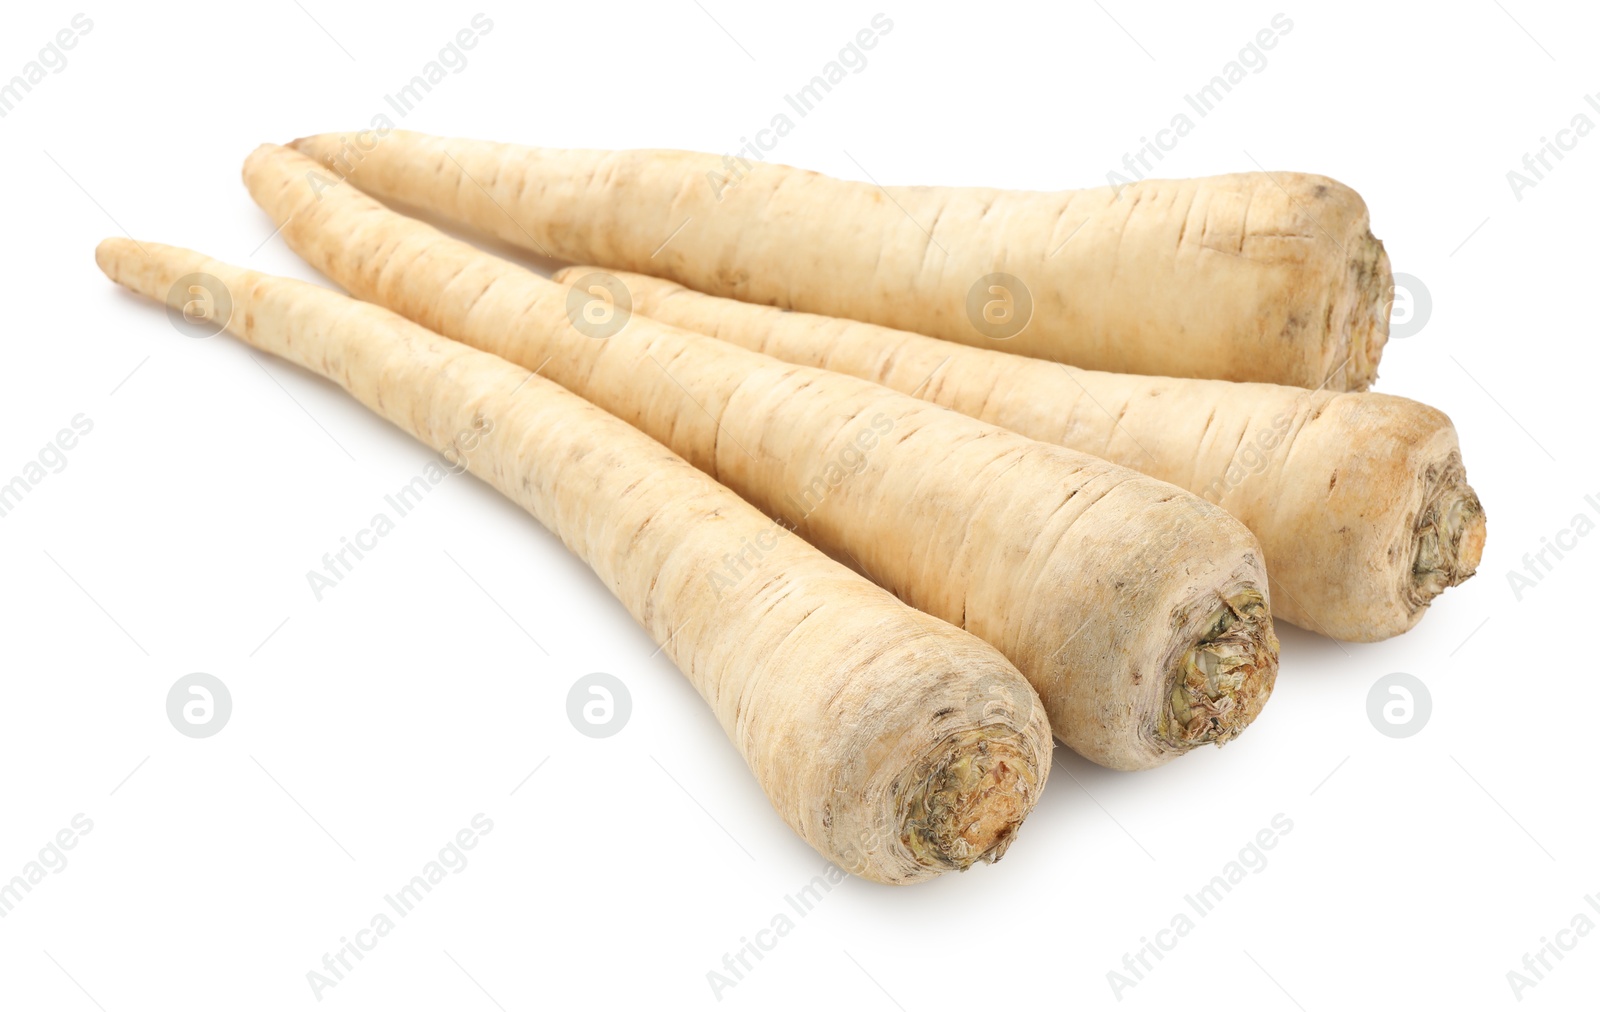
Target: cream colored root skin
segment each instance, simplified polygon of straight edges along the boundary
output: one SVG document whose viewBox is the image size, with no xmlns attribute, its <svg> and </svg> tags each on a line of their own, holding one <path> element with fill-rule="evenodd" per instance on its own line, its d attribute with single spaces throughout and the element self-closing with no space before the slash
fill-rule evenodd
<svg viewBox="0 0 1600 1012">
<path fill-rule="evenodd" d="M 642 429 L 838 558 L 849 560 L 908 603 L 979 635 L 1011 659 L 1041 694 L 1057 736 L 1089 760 L 1123 770 L 1152 767 L 1201 744 L 1233 739 L 1260 712 L 1276 676 L 1278 649 L 1266 617 L 1266 579 L 1256 538 L 1225 512 L 1167 484 L 1074 451 L 1043 444 L 856 378 L 789 364 L 634 315 L 615 336 L 594 339 L 574 328 L 567 289 L 387 209 L 348 185 L 330 185 L 313 162 L 285 147 L 263 146 L 248 158 L 243 175 L 254 199 L 273 216 L 289 245 L 344 288 L 458 340 L 533 368 Z M 1252 645 L 1217 667 L 1206 645 L 1231 607 Z M 1195 661 L 1213 666 L 1212 673 L 1196 681 Z"/>
<path fill-rule="evenodd" d="M 1373 393 L 1314 392 L 1294 387 L 1105 373 L 965 346 L 865 323 L 781 310 L 702 294 L 665 280 L 628 272 L 610 272 L 625 285 L 635 312 L 790 362 L 860 376 L 1045 442 L 1055 442 L 1151 474 L 1223 506 L 1257 534 L 1266 556 L 1274 616 L 1337 639 L 1373 642 L 1411 629 L 1438 594 L 1472 576 L 1482 553 L 1485 513 L 1466 479 L 1454 428 L 1446 414 L 1413 400 Z M 599 269 L 573 266 L 557 273 L 555 280 L 572 283 Z"/>
<path fill-rule="evenodd" d="M 1387 336 L 1392 277 L 1382 245 L 1370 232 L 1367 208 L 1357 192 L 1327 177 L 1295 172 L 1257 172 L 1052 192 L 923 186 L 881 187 L 774 164 L 755 163 L 732 185 L 717 185 L 730 171 L 722 156 L 674 151 L 604 151 L 548 149 L 397 132 L 304 137 L 295 144 L 370 193 L 420 207 L 556 259 L 658 275 L 704 292 L 756 303 L 862 320 L 977 346 L 1115 372 L 1267 382 L 1342 391 L 1369 387 Z M 1000 341 L 975 326 L 968 299 L 979 280 L 1000 272 L 1020 280 L 1032 299 L 1032 314 L 1022 332 Z M 980 285 L 978 306 L 992 298 Z"/>
<path fill-rule="evenodd" d="M 234 307 L 226 329 L 247 343 L 326 377 L 424 444 L 466 460 L 471 471 L 529 511 L 586 563 L 667 652 L 712 708 L 781 816 L 825 857 L 859 876 L 896 885 L 919 881 L 1003 854 L 1046 780 L 1052 743 L 1042 705 L 1012 664 L 979 639 L 920 613 L 791 536 L 776 537 L 770 520 L 648 437 L 572 394 L 516 365 L 438 336 L 395 315 L 317 286 L 242 270 L 185 249 L 109 238 L 95 252 L 103 272 L 122 285 L 177 307 L 188 298 L 171 287 L 186 274 L 207 273 L 225 284 Z M 705 576 L 742 544 L 772 542 L 748 579 L 714 591 Z M 649 828 L 643 828 L 639 845 L 648 853 Z"/>
</svg>

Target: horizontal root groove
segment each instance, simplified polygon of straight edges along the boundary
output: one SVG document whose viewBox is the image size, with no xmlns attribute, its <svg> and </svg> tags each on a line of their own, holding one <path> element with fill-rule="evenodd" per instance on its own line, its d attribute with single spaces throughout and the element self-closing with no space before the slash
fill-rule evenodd
<svg viewBox="0 0 1600 1012">
<path fill-rule="evenodd" d="M 1425 607 L 1443 591 L 1464 581 L 1474 574 L 1480 560 L 1486 536 L 1486 518 L 1478 497 L 1466 480 L 1464 466 L 1458 451 L 1452 451 L 1442 463 L 1429 468 L 1424 477 L 1423 504 L 1412 533 L 1413 541 L 1412 565 L 1402 591 L 1413 612 Z"/>
<path fill-rule="evenodd" d="M 1207 743 L 1224 744 L 1236 738 L 1259 714 L 1271 692 L 1276 679 L 1279 646 L 1264 597 L 1259 590 L 1250 587 L 1222 601 L 1206 632 L 1180 659 L 1173 678 L 1169 705 L 1159 726 L 1160 736 L 1167 745 L 1182 751 Z"/>
<path fill-rule="evenodd" d="M 1033 804 L 1039 786 L 1034 762 L 1021 732 L 1008 725 L 994 725 L 957 732 L 939 743 L 928 765 L 913 782 L 917 785 L 902 801 L 901 840 L 921 866 L 963 870 L 980 861 L 992 862 L 1001 858 Z"/>
</svg>

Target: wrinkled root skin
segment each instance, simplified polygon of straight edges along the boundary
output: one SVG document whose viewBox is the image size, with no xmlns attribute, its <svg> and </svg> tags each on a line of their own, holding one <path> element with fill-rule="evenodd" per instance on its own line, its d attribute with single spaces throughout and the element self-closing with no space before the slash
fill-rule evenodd
<svg viewBox="0 0 1600 1012">
<path fill-rule="evenodd" d="M 1467 482 L 1460 454 L 1453 451 L 1441 465 L 1430 469 L 1424 480 L 1424 500 L 1414 531 L 1413 566 L 1403 593 L 1413 612 L 1423 610 L 1444 590 L 1462 583 L 1474 574 L 1481 557 L 1486 537 L 1486 519 L 1481 503 Z"/>
<path fill-rule="evenodd" d="M 1221 602 L 1208 633 L 1183 656 L 1173 674 L 1169 708 L 1163 715 L 1159 732 L 1163 743 L 1183 752 L 1208 742 L 1221 746 L 1239 736 L 1261 711 L 1275 684 L 1279 644 L 1274 632 L 1267 604 L 1259 592 L 1247 589 Z"/>
<path fill-rule="evenodd" d="M 1009 848 L 1040 787 L 1016 729 L 998 725 L 964 731 L 941 742 L 918 777 L 921 789 L 908 792 L 902 803 L 901 840 L 919 864 L 932 868 L 964 870 L 981 861 L 992 864 Z"/>
</svg>

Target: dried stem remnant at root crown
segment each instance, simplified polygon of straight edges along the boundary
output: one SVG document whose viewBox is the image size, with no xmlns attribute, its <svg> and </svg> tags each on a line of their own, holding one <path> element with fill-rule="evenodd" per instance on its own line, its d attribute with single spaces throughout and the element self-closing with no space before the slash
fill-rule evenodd
<svg viewBox="0 0 1600 1012">
<path fill-rule="evenodd" d="M 1246 590 L 1226 599 L 1215 613 L 1209 631 L 1182 658 L 1174 678 L 1169 711 L 1163 715 L 1160 737 L 1182 751 L 1211 741 L 1220 746 L 1237 737 L 1257 717 L 1272 690 L 1277 667 L 1274 662 L 1279 648 L 1265 601 L 1258 591 Z"/>
<path fill-rule="evenodd" d="M 1387 340 L 1394 280 L 1383 244 L 1368 231 L 1350 243 L 1346 284 L 1332 294 L 1330 305 L 1331 324 L 1335 333 L 1342 328 L 1345 336 L 1342 342 L 1343 363 L 1336 359 L 1328 365 L 1335 371 L 1344 370 L 1343 390 L 1362 391 L 1368 389 L 1377 376 L 1378 363 Z"/>
<path fill-rule="evenodd" d="M 1480 560 L 1486 536 L 1486 519 L 1480 502 L 1467 481 L 1459 452 L 1453 452 L 1441 464 L 1429 470 L 1424 479 L 1424 498 L 1414 531 L 1415 544 L 1410 581 L 1402 590 L 1413 611 L 1426 607 L 1438 594 L 1472 576 Z"/>
<path fill-rule="evenodd" d="M 1009 846 L 1029 809 L 1039 786 L 1016 729 L 1001 725 L 970 729 L 944 739 L 901 802 L 902 842 L 921 865 L 964 870 L 978 861 L 996 862 Z"/>
</svg>

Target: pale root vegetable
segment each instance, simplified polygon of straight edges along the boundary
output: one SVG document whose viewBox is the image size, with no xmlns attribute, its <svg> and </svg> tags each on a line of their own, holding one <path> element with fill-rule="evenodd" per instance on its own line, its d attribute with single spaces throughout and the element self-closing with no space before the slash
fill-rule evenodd
<svg viewBox="0 0 1600 1012">
<path fill-rule="evenodd" d="M 395 132 L 305 137 L 295 144 L 370 193 L 420 207 L 556 259 L 663 276 L 702 292 L 906 329 L 961 343 L 1116 372 L 1268 382 L 1316 388 L 1362 390 L 1372 383 L 1387 334 L 1393 280 L 1381 243 L 1371 235 L 1366 205 L 1352 189 L 1320 175 L 1259 172 L 1053 192 L 917 186 L 885 188 L 793 168 L 677 151 L 603 151 L 547 149 Z"/>
<path fill-rule="evenodd" d="M 914 610 L 799 540 L 647 436 L 559 387 L 495 356 L 452 342 L 383 309 L 316 286 L 233 267 L 189 250 L 117 238 L 101 243 L 96 260 L 111 279 L 202 320 L 228 313 L 226 329 L 247 343 L 333 380 L 378 414 L 432 448 L 449 454 L 533 515 L 581 557 L 680 667 L 713 710 L 781 816 L 821 854 L 855 874 L 886 883 L 910 883 L 1001 856 L 1037 797 L 1049 769 L 1051 740 L 1044 710 L 1022 676 L 998 652 L 975 637 Z M 705 574 L 753 557 L 745 579 L 714 587 Z M 211 297 L 191 299 L 190 284 L 207 287 Z"/>
<path fill-rule="evenodd" d="M 288 244 L 338 284 L 443 334 L 528 366 L 644 430 L 826 551 L 848 559 L 911 605 L 972 631 L 1000 649 L 1038 689 L 1060 739 L 1094 762 L 1127 770 L 1157 765 L 1202 743 L 1230 741 L 1255 717 L 1270 693 L 1278 665 L 1259 547 L 1250 532 L 1220 509 L 1174 487 L 1074 451 L 1043 444 L 853 377 L 792 365 L 637 316 L 588 315 L 587 296 L 446 236 L 326 177 L 315 163 L 287 148 L 264 145 L 248 158 L 243 172 L 253 198 L 277 221 Z"/>
<path fill-rule="evenodd" d="M 1471 577 L 1480 559 L 1486 531 L 1483 509 L 1466 479 L 1454 428 L 1446 414 L 1418 402 L 1382 394 L 1321 392 L 1286 386 L 1138 376 L 1093 371 L 956 344 L 870 324 L 789 311 L 706 295 L 655 277 L 614 271 L 635 312 L 788 361 L 863 377 L 1034 438 L 1094 454 L 1176 484 L 1224 507 L 1257 534 L 1265 552 L 1275 617 L 1339 639 L 1371 642 L 1411 629 L 1438 593 Z M 599 273 L 591 266 L 558 271 L 556 281 L 574 282 Z"/>
</svg>

